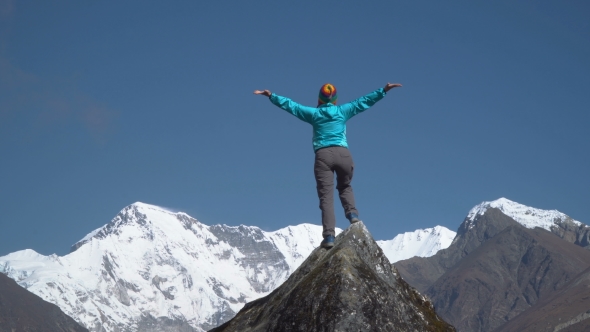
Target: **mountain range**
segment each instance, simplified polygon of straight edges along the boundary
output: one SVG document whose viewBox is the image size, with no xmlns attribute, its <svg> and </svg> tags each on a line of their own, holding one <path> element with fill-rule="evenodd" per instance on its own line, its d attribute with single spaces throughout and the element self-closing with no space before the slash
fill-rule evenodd
<svg viewBox="0 0 590 332">
<path fill-rule="evenodd" d="M 206 225 L 182 212 L 172 212 L 156 206 L 143 203 L 135 203 L 126 207 L 109 223 L 87 235 L 72 246 L 70 254 L 61 257 L 56 255 L 44 256 L 30 250 L 23 250 L 0 257 L 0 271 L 16 281 L 22 286 L 47 301 L 56 304 L 66 313 L 91 331 L 203 331 L 218 326 L 234 316 L 246 303 L 266 295 L 284 282 L 321 242 L 321 226 L 306 224 L 291 226 L 272 232 L 265 232 L 257 227 L 247 226 Z M 448 244 L 453 232 L 441 227 L 406 234 L 389 241 L 382 241 L 386 254 L 395 257 L 409 257 L 419 254 L 423 256 L 433 254 L 440 248 Z M 400 248 L 404 248 L 408 252 L 399 254 Z"/>
<path fill-rule="evenodd" d="M 111 222 L 89 234 L 72 246 L 71 253 L 64 256 L 43 256 L 31 250 L 24 250 L 0 257 L 0 271 L 31 292 L 54 304 L 91 331 L 206 331 L 226 323 L 248 304 L 269 296 L 288 280 L 320 244 L 321 226 L 302 224 L 267 233 L 254 226 L 206 225 L 182 212 L 173 212 L 150 204 L 136 203 L 123 209 Z M 407 283 L 429 298 L 424 303 L 433 303 L 437 313 L 460 331 L 541 331 L 539 323 L 548 330 L 583 331 L 590 316 L 587 292 L 590 284 L 590 228 L 560 212 L 536 209 L 502 198 L 495 201 L 481 203 L 470 211 L 456 233 L 440 226 L 399 235 L 388 241 L 377 241 L 383 254 Z"/>
</svg>

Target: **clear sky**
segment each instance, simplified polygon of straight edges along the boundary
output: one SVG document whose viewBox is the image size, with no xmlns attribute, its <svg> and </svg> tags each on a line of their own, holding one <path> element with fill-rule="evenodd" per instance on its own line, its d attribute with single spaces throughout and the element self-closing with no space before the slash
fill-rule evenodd
<svg viewBox="0 0 590 332">
<path fill-rule="evenodd" d="M 348 142 L 356 164 L 353 186 L 361 216 L 376 239 L 390 239 L 402 232 L 440 225 L 456 230 L 471 207 L 480 202 L 504 197 L 534 207 L 559 210 L 582 222 L 590 223 L 590 1 L 171 1 L 0 1 L 0 255 L 29 247 L 43 254 L 66 254 L 73 243 L 110 220 L 125 206 L 140 201 L 186 212 L 206 224 L 255 225 L 267 231 L 305 222 L 321 224 L 314 178 L 311 127 L 251 92 L 256 89 L 267 89 L 314 107 L 320 85 L 329 82 L 337 86 L 340 103 L 350 101 L 392 82 L 403 83 L 373 107 L 348 122 Z M 336 200 L 338 227 L 348 226 Z"/>
</svg>

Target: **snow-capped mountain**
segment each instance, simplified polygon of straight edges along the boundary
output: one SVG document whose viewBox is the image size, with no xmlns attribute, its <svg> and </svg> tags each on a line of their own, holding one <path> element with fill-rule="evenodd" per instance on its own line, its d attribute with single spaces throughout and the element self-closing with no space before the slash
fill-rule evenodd
<svg viewBox="0 0 590 332">
<path fill-rule="evenodd" d="M 494 201 L 479 204 L 472 209 L 459 227 L 455 238 L 449 247 L 428 258 L 414 258 L 396 263 L 396 267 L 404 280 L 430 298 L 439 313 L 459 331 L 504 331 L 503 324 L 515 317 L 528 317 L 521 326 L 528 326 L 527 331 L 553 331 L 556 325 L 539 324 L 531 325 L 531 317 L 539 319 L 548 315 L 535 310 L 539 304 L 546 303 L 547 299 L 554 299 L 574 281 L 581 284 L 579 277 L 590 264 L 589 239 L 590 227 L 576 221 L 557 211 L 548 211 L 525 206 L 502 198 Z M 563 317 L 561 321 L 554 319 L 559 323 L 584 314 L 588 307 L 588 301 L 564 301 L 548 309 L 558 313 L 551 319 Z M 527 316 L 527 311 L 535 313 Z"/>
<path fill-rule="evenodd" d="M 556 210 L 543 210 L 523 205 L 505 198 L 500 198 L 496 200 L 488 202 L 483 202 L 471 209 L 466 218 L 468 228 L 474 227 L 477 216 L 483 215 L 489 208 L 496 208 L 525 227 L 531 229 L 537 227 L 543 228 L 549 231 L 558 224 L 568 222 L 576 226 L 583 226 L 581 222 L 574 220 L 565 214 Z"/>
<path fill-rule="evenodd" d="M 108 224 L 89 234 L 72 247 L 73 252 L 62 257 L 41 255 L 31 250 L 22 250 L 0 258 L 0 271 L 6 274 L 28 290 L 57 305 L 67 314 L 92 331 L 164 331 L 177 325 L 179 331 L 203 331 L 218 325 L 230 318 L 247 302 L 265 295 L 281 284 L 321 242 L 321 226 L 306 224 L 287 227 L 274 232 L 265 232 L 256 227 L 219 225 L 207 226 L 184 213 L 175 213 L 149 204 L 135 203 L 125 208 Z"/>
<path fill-rule="evenodd" d="M 125 208 L 109 223 L 87 235 L 73 246 L 70 254 L 61 257 L 56 255 L 44 256 L 32 250 L 23 250 L 0 257 L 0 271 L 15 280 L 22 286 L 44 299 L 59 306 L 64 312 L 92 331 L 204 331 L 221 324 L 235 315 L 245 303 L 268 294 L 285 281 L 320 243 L 321 226 L 306 224 L 291 226 L 272 232 L 265 232 L 256 227 L 216 225 L 208 226 L 181 212 L 172 212 L 160 207 L 136 202 Z M 447 246 L 455 233 L 438 225 L 434 228 L 400 235 L 390 241 L 378 241 L 392 262 L 415 255 L 428 256 Z"/>
<path fill-rule="evenodd" d="M 437 253 L 439 250 L 448 248 L 456 236 L 456 232 L 450 230 L 442 226 L 437 226 L 433 228 L 419 229 L 413 232 L 408 232 L 398 235 L 391 240 L 381 240 L 376 242 L 382 249 L 384 253 L 391 263 L 417 256 L 422 257 L 430 257 Z"/>
</svg>

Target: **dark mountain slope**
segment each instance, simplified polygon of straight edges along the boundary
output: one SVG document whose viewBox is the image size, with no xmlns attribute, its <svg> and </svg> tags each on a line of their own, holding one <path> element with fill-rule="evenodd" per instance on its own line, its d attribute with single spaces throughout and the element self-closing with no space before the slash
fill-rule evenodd
<svg viewBox="0 0 590 332">
<path fill-rule="evenodd" d="M 468 255 L 486 241 L 500 232 L 508 226 L 519 226 L 519 224 L 496 208 L 489 208 L 484 215 L 478 216 L 472 224 L 464 221 L 457 232 L 455 239 L 449 248 L 440 251 L 433 256 L 425 258 L 421 257 L 415 257 L 395 263 L 396 267 L 399 271 L 404 280 L 414 287 L 420 292 L 423 293 L 440 277 L 462 259 Z"/>
<path fill-rule="evenodd" d="M 443 321 L 437 316 L 431 304 L 400 278 L 397 272 L 384 255 L 363 224 L 360 222 L 351 226 L 337 237 L 335 247 L 329 250 L 318 248 L 312 252 L 305 262 L 291 275 L 287 281 L 269 295 L 247 304 L 233 319 L 211 331 L 215 332 L 248 331 L 388 331 L 454 331 L 454 328 Z"/>
<path fill-rule="evenodd" d="M 439 251 L 436 255 L 427 258 L 415 257 L 395 263 L 404 279 L 419 291 L 424 292 L 443 274 L 460 260 L 484 242 L 510 225 L 521 225 L 496 208 L 490 208 L 482 215 L 478 215 L 472 223 L 466 218 L 457 231 L 457 235 L 453 243 L 449 248 Z M 590 250 L 590 226 L 579 224 L 568 217 L 554 220 L 554 224 L 550 228 L 552 233 L 566 241 Z"/>
<path fill-rule="evenodd" d="M 553 294 L 542 299 L 529 309 L 514 318 L 504 325 L 494 331 L 496 332 L 531 332 L 558 331 L 563 332 L 586 331 L 590 331 L 590 268 L 587 268 L 575 278 Z"/>
<path fill-rule="evenodd" d="M 455 326 L 458 331 L 491 331 L 532 306 L 540 299 L 551 294 L 573 279 L 585 268 L 590 266 L 590 251 L 568 242 L 545 230 L 538 228 L 531 230 L 518 225 L 511 225 L 484 243 L 455 265 L 435 282 L 426 293 L 432 300 L 440 315 Z"/>
<path fill-rule="evenodd" d="M 16 282 L 0 272 L 0 331 L 47 332 L 68 332 L 89 331 L 77 323 L 71 318 L 65 314 L 55 305 L 45 301 L 36 295 L 19 286 Z"/>
</svg>

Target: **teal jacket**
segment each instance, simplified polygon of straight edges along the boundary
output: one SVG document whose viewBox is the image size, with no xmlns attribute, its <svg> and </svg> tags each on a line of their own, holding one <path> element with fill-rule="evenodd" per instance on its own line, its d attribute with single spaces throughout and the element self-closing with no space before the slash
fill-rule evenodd
<svg viewBox="0 0 590 332">
<path fill-rule="evenodd" d="M 335 105 L 330 103 L 321 105 L 317 107 L 310 107 L 301 105 L 286 97 L 283 97 L 272 93 L 269 99 L 272 103 L 313 126 L 313 145 L 314 151 L 325 147 L 336 146 L 340 146 L 348 148 L 346 137 L 346 121 L 358 114 L 368 109 L 385 96 L 386 92 L 381 88 L 358 99 L 342 105 Z"/>
</svg>

